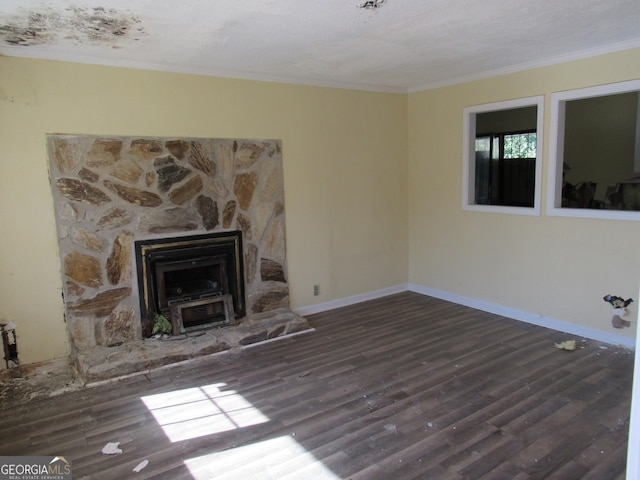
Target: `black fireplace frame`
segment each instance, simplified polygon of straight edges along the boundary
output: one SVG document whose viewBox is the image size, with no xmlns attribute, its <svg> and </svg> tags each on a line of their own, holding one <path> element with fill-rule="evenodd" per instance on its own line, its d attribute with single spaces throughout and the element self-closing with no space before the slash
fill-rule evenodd
<svg viewBox="0 0 640 480">
<path fill-rule="evenodd" d="M 154 277 L 155 265 L 159 262 L 186 260 L 193 257 L 222 256 L 227 259 L 227 273 L 229 281 L 229 293 L 233 299 L 234 314 L 236 319 L 246 315 L 242 231 L 234 231 L 177 237 L 148 239 L 135 241 L 135 252 L 143 337 L 151 336 L 157 310 L 157 300 L 156 283 Z"/>
</svg>

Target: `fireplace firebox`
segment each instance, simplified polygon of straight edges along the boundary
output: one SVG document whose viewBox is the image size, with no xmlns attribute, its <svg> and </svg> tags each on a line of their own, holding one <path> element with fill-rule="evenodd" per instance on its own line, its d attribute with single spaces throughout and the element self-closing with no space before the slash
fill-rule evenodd
<svg viewBox="0 0 640 480">
<path fill-rule="evenodd" d="M 193 236 L 140 240 L 135 242 L 136 258 L 143 336 L 151 336 L 156 315 L 162 314 L 172 322 L 174 334 L 231 324 L 246 314 L 242 244 L 242 231 L 234 231 Z"/>
</svg>

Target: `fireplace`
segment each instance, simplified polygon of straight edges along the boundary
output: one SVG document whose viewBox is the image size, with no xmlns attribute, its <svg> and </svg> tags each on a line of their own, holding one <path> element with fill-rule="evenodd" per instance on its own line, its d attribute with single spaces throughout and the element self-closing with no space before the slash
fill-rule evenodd
<svg viewBox="0 0 640 480">
<path fill-rule="evenodd" d="M 136 260 L 143 336 L 151 336 L 156 315 L 161 314 L 171 321 L 174 334 L 233 324 L 246 314 L 242 238 L 242 231 L 234 231 L 191 236 L 140 240 L 135 242 Z"/>
<path fill-rule="evenodd" d="M 75 365 L 83 379 L 105 379 L 308 330 L 308 323 L 289 309 L 285 224 L 284 190 L 281 141 L 272 140 L 63 135 L 48 135 L 51 185 L 57 221 L 65 319 Z M 171 320 L 171 330 L 188 334 L 166 339 L 150 337 L 158 313 Z M 216 327 L 215 335 L 190 335 L 188 331 Z"/>
</svg>

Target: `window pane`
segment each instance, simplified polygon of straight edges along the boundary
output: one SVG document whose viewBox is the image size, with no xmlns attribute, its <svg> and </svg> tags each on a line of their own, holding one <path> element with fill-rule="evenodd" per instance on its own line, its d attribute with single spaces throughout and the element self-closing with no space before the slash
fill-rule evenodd
<svg viewBox="0 0 640 480">
<path fill-rule="evenodd" d="M 475 204 L 490 204 L 489 197 L 490 168 L 491 142 L 491 138 L 488 136 L 484 137 L 477 137 L 475 143 L 476 172 L 475 179 Z"/>
<path fill-rule="evenodd" d="M 618 94 L 566 101 L 563 162 L 564 171 L 562 189 L 562 208 L 640 211 L 640 184 L 638 173 L 634 168 L 638 111 L 638 92 L 628 92 Z"/>
<path fill-rule="evenodd" d="M 476 166 L 475 189 L 475 203 L 481 205 L 496 205 L 532 207 L 534 203 L 536 136 L 535 132 L 525 133 L 499 134 L 476 137 Z"/>
</svg>

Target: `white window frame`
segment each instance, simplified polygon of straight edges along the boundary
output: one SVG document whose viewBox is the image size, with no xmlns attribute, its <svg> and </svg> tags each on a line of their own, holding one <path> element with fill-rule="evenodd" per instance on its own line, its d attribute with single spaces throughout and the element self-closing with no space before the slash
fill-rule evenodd
<svg viewBox="0 0 640 480">
<path fill-rule="evenodd" d="M 562 181 L 565 117 L 565 107 L 567 101 L 583 99 L 609 95 L 640 91 L 640 80 L 628 81 L 553 93 L 551 97 L 551 108 L 549 150 L 549 159 L 546 208 L 547 215 L 565 217 L 640 221 L 640 211 L 607 210 L 582 208 L 562 208 Z M 638 143 L 636 143 L 636 151 L 638 151 Z M 636 142 L 639 140 L 637 131 Z"/>
<path fill-rule="evenodd" d="M 544 113 L 544 95 L 503 101 L 487 104 L 465 107 L 463 111 L 463 173 L 462 206 L 463 210 L 480 212 L 503 213 L 535 216 L 539 216 L 541 211 L 541 194 Z M 524 207 L 493 205 L 475 204 L 475 149 L 476 127 L 476 115 L 481 113 L 512 109 L 537 106 L 536 131 L 536 151 L 534 201 L 533 207 Z"/>
</svg>

